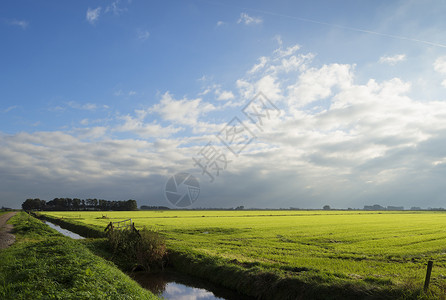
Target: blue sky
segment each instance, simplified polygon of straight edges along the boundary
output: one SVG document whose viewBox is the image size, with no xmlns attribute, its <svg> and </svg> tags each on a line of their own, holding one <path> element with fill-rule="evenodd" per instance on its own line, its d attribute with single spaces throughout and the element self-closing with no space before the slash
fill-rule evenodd
<svg viewBox="0 0 446 300">
<path fill-rule="evenodd" d="M 369 204 L 433 207 L 444 206 L 444 184 L 446 160 L 446 53 L 445 22 L 446 4 L 436 1 L 172 1 L 103 0 L 99 1 L 3 1 L 0 5 L 0 172 L 0 205 L 18 207 L 26 198 L 93 197 L 114 200 L 136 199 L 140 205 L 172 205 L 164 198 L 164 187 L 169 177 L 181 171 L 194 175 L 200 182 L 200 197 L 189 207 L 224 207 L 319 208 L 326 204 L 339 208 L 358 207 Z M 232 119 L 255 138 L 234 154 L 220 138 Z M 244 113 L 260 103 L 268 104 L 271 112 L 261 125 Z M 206 173 L 194 161 L 210 150 L 218 152 L 217 161 L 207 160 Z"/>
</svg>

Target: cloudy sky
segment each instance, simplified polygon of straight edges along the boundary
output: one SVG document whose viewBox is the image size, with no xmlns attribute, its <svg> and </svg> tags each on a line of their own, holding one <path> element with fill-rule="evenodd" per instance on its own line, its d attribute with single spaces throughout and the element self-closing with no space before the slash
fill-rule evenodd
<svg viewBox="0 0 446 300">
<path fill-rule="evenodd" d="M 326 204 L 338 208 L 358 208 L 371 204 L 431 207 L 446 206 L 446 21 L 446 3 L 439 1 L 260 1 L 173 0 L 163 1 L 121 0 L 67 1 L 16 1 L 0 2 L 0 206 L 17 207 L 28 197 L 52 200 L 56 197 L 100 198 L 111 200 L 137 199 L 139 205 L 162 205 L 174 207 L 165 196 L 166 181 L 176 173 L 187 173 L 199 180 L 199 196 L 190 208 L 200 207 L 319 208 Z M 178 194 L 189 191 L 183 185 L 178 187 Z"/>
</svg>

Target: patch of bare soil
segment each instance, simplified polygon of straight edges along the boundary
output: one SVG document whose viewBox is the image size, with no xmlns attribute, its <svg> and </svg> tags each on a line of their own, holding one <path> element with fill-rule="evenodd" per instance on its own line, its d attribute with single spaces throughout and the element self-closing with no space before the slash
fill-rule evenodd
<svg viewBox="0 0 446 300">
<path fill-rule="evenodd" d="M 13 228 L 14 227 L 10 224 L 6 224 L 6 223 L 10 218 L 16 214 L 16 212 L 12 212 L 10 213 L 4 214 L 0 216 L 0 249 L 3 249 L 10 246 L 10 245 L 14 243 L 15 239 L 15 236 L 11 233 Z"/>
</svg>

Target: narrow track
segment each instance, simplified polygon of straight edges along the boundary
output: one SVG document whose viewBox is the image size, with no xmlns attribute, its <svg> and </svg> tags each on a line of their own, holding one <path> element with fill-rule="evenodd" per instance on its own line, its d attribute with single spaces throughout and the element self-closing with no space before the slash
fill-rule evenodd
<svg viewBox="0 0 446 300">
<path fill-rule="evenodd" d="M 16 214 L 16 212 L 12 212 L 10 213 L 4 214 L 0 216 L 0 249 L 3 249 L 8 247 L 12 244 L 13 244 L 15 240 L 15 236 L 11 233 L 14 226 L 10 224 L 6 224 L 7 221 Z"/>
</svg>

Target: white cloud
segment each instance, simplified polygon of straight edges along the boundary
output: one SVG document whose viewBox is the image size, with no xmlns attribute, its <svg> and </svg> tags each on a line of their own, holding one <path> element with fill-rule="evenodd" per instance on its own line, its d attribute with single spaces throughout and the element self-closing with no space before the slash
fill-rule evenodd
<svg viewBox="0 0 446 300">
<path fill-rule="evenodd" d="M 143 138 L 151 138 L 168 137 L 173 134 L 183 129 L 180 127 L 175 127 L 171 125 L 164 127 L 159 124 L 155 121 L 148 123 L 144 121 L 148 113 L 146 110 L 136 110 L 135 112 L 136 116 L 135 117 L 128 115 L 119 118 L 123 119 L 125 124 L 118 125 L 114 130 L 120 132 L 130 132 L 135 134 Z"/>
<path fill-rule="evenodd" d="M 380 63 L 384 63 L 394 66 L 392 65 L 396 65 L 399 62 L 405 61 L 406 59 L 406 55 L 404 54 L 396 54 L 398 55 L 390 56 L 384 56 L 380 57 L 379 62 Z"/>
<path fill-rule="evenodd" d="M 81 140 L 94 140 L 102 138 L 103 139 L 106 134 L 109 128 L 101 126 L 96 126 L 98 127 L 86 128 L 76 129 L 75 131 L 76 137 L 80 139 Z"/>
<path fill-rule="evenodd" d="M 81 108 L 85 110 L 95 110 L 97 107 L 97 105 L 92 103 L 88 103 L 81 106 Z"/>
<path fill-rule="evenodd" d="M 304 72 L 299 76 L 299 80 L 294 84 L 287 87 L 290 92 L 289 104 L 294 107 L 302 107 L 312 102 L 326 98 L 333 95 L 333 87 L 338 86 L 341 88 L 346 88 L 352 84 L 353 76 L 352 71 L 353 67 L 349 65 L 332 64 L 330 65 L 324 65 L 321 69 L 312 68 Z"/>
<path fill-rule="evenodd" d="M 431 101 L 415 99 L 411 94 L 412 83 L 398 78 L 382 81 L 373 79 L 363 82 L 355 82 L 356 65 L 333 63 L 318 66 L 312 63 L 313 53 L 299 53 L 299 46 L 281 47 L 254 63 L 260 67 L 249 68 L 233 89 L 216 84 L 207 86 L 207 97 L 216 96 L 230 100 L 237 95 L 241 107 L 260 90 L 284 112 L 278 117 L 264 118 L 266 124 L 262 132 L 256 131 L 257 139 L 236 158 L 223 145 L 218 146 L 232 161 L 211 186 L 206 186 L 196 206 L 230 207 L 239 204 L 237 199 L 243 199 L 245 207 L 320 207 L 328 202 L 336 207 L 361 207 L 372 199 L 391 199 L 395 205 L 441 206 L 444 199 L 443 194 L 434 191 L 441 190 L 444 184 L 446 131 L 446 105 L 444 101 Z M 158 103 L 147 109 L 136 110 L 131 114 L 118 117 L 118 124 L 77 129 L 66 132 L 39 132 L 10 135 L 0 134 L 0 191 L 15 189 L 17 194 L 25 192 L 43 198 L 51 191 L 53 197 L 63 195 L 105 197 L 102 193 L 141 200 L 162 199 L 162 189 L 168 175 L 185 170 L 200 176 L 200 184 L 206 185 L 208 179 L 191 161 L 208 141 L 218 140 L 214 135 L 227 124 L 221 120 L 211 123 L 208 113 L 220 109 L 198 97 L 177 99 L 167 91 L 161 97 Z M 436 71 L 446 74 L 446 59 L 439 59 L 433 64 Z M 96 121 L 83 118 L 81 125 L 90 126 Z M 87 109 L 88 105 L 73 102 L 72 106 Z M 232 118 L 235 111 L 231 111 L 226 122 Z M 136 135 L 138 139 L 129 138 L 128 133 Z M 255 127 L 245 118 L 247 126 Z M 162 200 L 157 205 L 167 205 Z M 280 199 L 272 204 L 271 199 Z"/>
<path fill-rule="evenodd" d="M 278 82 L 276 77 L 272 75 L 266 75 L 263 77 L 255 83 L 255 92 L 253 93 L 257 94 L 260 92 L 264 93 L 269 99 L 275 100 L 279 100 L 281 97 L 282 91 L 281 91 L 279 82 Z"/>
<path fill-rule="evenodd" d="M 10 106 L 2 111 L 3 113 L 7 113 L 20 107 L 16 105 L 13 106 Z"/>
<path fill-rule="evenodd" d="M 274 40 L 278 43 L 279 47 L 282 47 L 283 43 L 282 38 L 280 35 L 276 35 L 274 38 Z"/>
<path fill-rule="evenodd" d="M 92 103 L 78 104 L 80 103 L 73 101 L 71 101 L 67 103 L 69 107 L 76 109 L 86 110 L 93 111 L 97 109 L 98 107 L 96 104 Z"/>
<path fill-rule="evenodd" d="M 222 21 L 218 21 L 216 24 L 217 27 L 221 26 L 225 24 L 226 24 L 226 23 Z"/>
<path fill-rule="evenodd" d="M 217 100 L 223 101 L 230 100 L 235 98 L 234 93 L 233 95 L 232 91 L 220 91 L 220 90 L 216 92 L 217 96 Z"/>
<path fill-rule="evenodd" d="M 156 112 L 166 121 L 170 121 L 174 123 L 182 124 L 192 126 L 196 124 L 200 116 L 205 114 L 216 109 L 215 106 L 209 103 L 203 102 L 201 98 L 194 99 L 190 99 L 184 98 L 180 100 L 175 100 L 172 95 L 167 91 L 162 97 L 160 103 L 153 106 L 151 111 Z"/>
<path fill-rule="evenodd" d="M 95 24 L 99 18 L 101 11 L 101 7 L 98 7 L 94 9 L 88 8 L 86 14 L 86 20 L 91 24 Z"/>
<path fill-rule="evenodd" d="M 57 106 L 56 106 L 48 108 L 48 111 L 55 112 L 62 112 L 66 110 L 66 108 L 59 105 Z"/>
<path fill-rule="evenodd" d="M 6 22 L 10 25 L 21 27 L 24 31 L 29 25 L 29 22 L 24 20 L 14 20 L 16 19 L 8 21 Z"/>
<path fill-rule="evenodd" d="M 111 14 L 111 13 L 117 16 L 121 15 L 123 12 L 127 11 L 127 7 L 120 7 L 121 0 L 113 0 L 112 2 L 103 9 L 100 6 L 94 9 L 90 8 L 87 9 L 86 15 L 86 19 L 90 24 L 94 25 L 98 20 L 102 12 L 105 14 Z M 138 34 L 138 38 L 143 39 L 143 38 L 147 39 L 149 34 L 147 31 L 140 34 Z"/>
<path fill-rule="evenodd" d="M 137 32 L 137 38 L 142 41 L 143 41 L 147 40 L 150 36 L 150 32 L 146 30 L 138 29 Z"/>
<path fill-rule="evenodd" d="M 433 65 L 435 71 L 441 74 L 446 74 L 446 56 L 442 56 L 442 57 L 437 58 Z M 446 87 L 446 80 L 443 80 L 441 83 L 442 86 Z"/>
<path fill-rule="evenodd" d="M 446 56 L 442 56 L 442 57 L 437 58 L 435 62 L 434 63 L 434 70 L 442 74 L 446 74 Z"/>
<path fill-rule="evenodd" d="M 105 12 L 106 13 L 111 12 L 116 15 L 119 15 L 125 11 L 127 11 L 127 8 L 123 8 L 119 7 L 121 0 L 113 0 L 111 4 L 106 7 Z"/>
<path fill-rule="evenodd" d="M 286 57 L 292 55 L 294 55 L 301 47 L 300 45 L 296 44 L 297 45 L 290 46 L 285 49 L 281 48 L 283 47 L 281 46 L 273 52 L 278 55 L 280 57 Z"/>
<path fill-rule="evenodd" d="M 240 17 L 237 22 L 238 24 L 242 23 L 246 25 L 255 25 L 260 24 L 264 21 L 259 17 L 252 17 L 250 16 L 246 13 L 241 13 Z"/>
<path fill-rule="evenodd" d="M 265 57 L 263 56 L 259 58 L 259 63 L 254 65 L 248 72 L 249 73 L 253 73 L 257 72 L 265 67 L 265 66 L 268 61 L 269 60 Z"/>
</svg>

